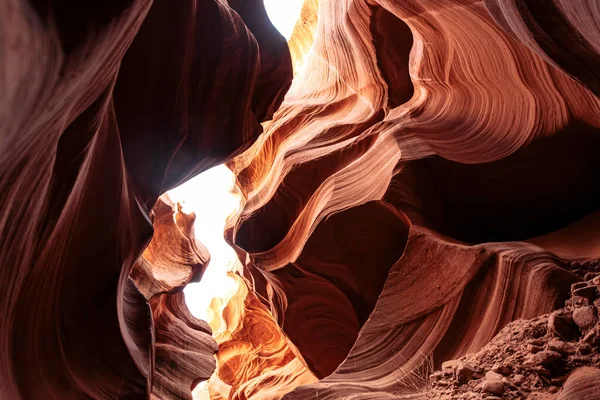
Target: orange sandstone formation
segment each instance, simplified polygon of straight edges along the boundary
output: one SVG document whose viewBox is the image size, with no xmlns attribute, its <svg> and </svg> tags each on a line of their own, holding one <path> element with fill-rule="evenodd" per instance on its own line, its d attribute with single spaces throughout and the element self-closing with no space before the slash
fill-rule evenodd
<svg viewBox="0 0 600 400">
<path fill-rule="evenodd" d="M 449 360 L 467 359 L 487 346 L 506 325 L 517 319 L 534 320 L 566 305 L 574 315 L 551 323 L 580 324 L 573 334 L 589 335 L 599 306 L 595 278 L 584 273 L 598 270 L 600 103 L 600 3 L 595 0 L 307 0 L 288 46 L 271 24 L 260 0 L 141 0 L 90 2 L 0 1 L 0 381 L 0 399 L 192 398 L 192 389 L 205 380 L 212 399 L 373 399 L 424 398 L 431 394 L 428 374 Z M 228 220 L 225 236 L 240 258 L 235 291 L 213 302 L 211 322 L 195 319 L 184 305 L 182 287 L 199 279 L 210 260 L 209 252 L 194 236 L 193 217 L 161 194 L 223 161 L 234 171 L 243 207 Z M 580 369 L 543 392 L 552 398 L 596 398 L 595 369 Z M 592 337 L 586 364 L 595 366 L 598 343 Z M 211 196 L 209 187 L 196 195 Z"/>
</svg>

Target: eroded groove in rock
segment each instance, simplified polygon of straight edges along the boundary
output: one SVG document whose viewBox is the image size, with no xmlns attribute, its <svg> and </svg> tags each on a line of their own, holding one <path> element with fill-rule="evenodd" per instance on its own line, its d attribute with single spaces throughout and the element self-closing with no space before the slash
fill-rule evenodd
<svg viewBox="0 0 600 400">
<path fill-rule="evenodd" d="M 402 254 L 408 230 L 406 220 L 384 204 L 371 202 L 332 216 L 318 227 L 309 240 L 297 261 L 277 271 L 273 275 L 282 285 L 287 301 L 287 308 L 280 311 L 284 330 L 299 349 L 307 363 L 319 378 L 323 378 L 331 374 L 346 357 L 355 341 L 359 331 L 373 309 L 391 267 Z"/>
<path fill-rule="evenodd" d="M 508 0 L 484 0 L 485 5 L 496 22 L 507 32 L 517 38 L 538 54 L 551 63 L 557 66 L 590 88 L 596 95 L 600 95 L 600 75 L 596 67 L 600 62 L 600 25 L 597 20 L 600 13 L 600 5 L 595 0 L 586 0 L 575 2 L 564 0 L 557 0 L 540 3 L 529 0 L 522 1 Z"/>
<path fill-rule="evenodd" d="M 160 399 L 171 399 L 175 398 L 192 399 L 191 390 L 199 381 L 209 379 L 216 366 L 214 355 L 218 348 L 215 342 L 210 336 L 211 330 L 207 323 L 193 317 L 186 308 L 182 292 L 175 294 L 165 294 L 157 295 L 149 301 L 152 308 L 155 333 L 155 368 L 153 396 Z"/>
<path fill-rule="evenodd" d="M 577 278 L 561 268 L 561 260 L 533 245 L 517 244 L 511 246 L 500 243 L 468 246 L 437 235 L 430 231 L 412 226 L 404 255 L 393 267 L 373 312 L 366 323 L 348 357 L 332 375 L 315 384 L 299 388 L 284 398 L 290 399 L 315 397 L 318 390 L 319 398 L 334 399 L 342 393 L 371 393 L 378 392 L 394 394 L 413 393 L 426 386 L 427 370 L 420 380 L 414 374 L 428 362 L 427 357 L 433 355 L 436 366 L 442 361 L 478 349 L 489 341 L 507 322 L 520 317 L 529 318 L 552 310 L 564 302 L 571 284 Z M 470 322 L 475 314 L 479 319 L 476 324 Z"/>
<path fill-rule="evenodd" d="M 435 157 L 407 162 L 393 179 L 384 200 L 406 213 L 416 223 L 468 242 L 505 241 L 524 240 L 558 230 L 577 221 L 596 210 L 600 202 L 600 189 L 593 183 L 600 172 L 593 161 L 596 157 L 596 150 L 600 145 L 600 137 L 595 130 L 576 124 L 552 137 L 539 140 L 503 159 L 486 164 L 462 164 Z"/>
<path fill-rule="evenodd" d="M 236 282 L 236 290 L 224 304 L 219 302 L 213 303 L 213 309 L 219 310 L 222 305 L 222 310 L 211 322 L 213 334 L 219 345 L 217 356 L 218 369 L 207 384 L 212 398 L 219 399 L 257 399 L 274 400 L 298 386 L 318 381 L 317 379 L 305 365 L 301 355 L 283 333 L 273 317 L 252 291 L 249 291 L 243 279 L 232 274 Z"/>
</svg>

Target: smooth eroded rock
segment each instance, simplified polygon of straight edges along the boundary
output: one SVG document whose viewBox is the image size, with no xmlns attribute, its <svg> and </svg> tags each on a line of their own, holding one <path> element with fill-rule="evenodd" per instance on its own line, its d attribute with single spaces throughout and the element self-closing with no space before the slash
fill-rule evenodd
<svg viewBox="0 0 600 400">
<path fill-rule="evenodd" d="M 575 309 L 572 316 L 574 323 L 580 328 L 586 330 L 594 326 L 598 319 L 598 314 L 597 309 L 593 306 L 588 306 Z"/>
<path fill-rule="evenodd" d="M 562 390 L 556 400 L 600 400 L 600 369 L 591 367 L 584 367 L 578 369 L 571 373 L 564 385 Z"/>
<path fill-rule="evenodd" d="M 504 393 L 505 389 L 505 384 L 501 380 L 495 379 L 489 379 L 484 382 L 483 383 L 482 388 L 484 392 L 496 395 L 501 395 Z"/>
</svg>

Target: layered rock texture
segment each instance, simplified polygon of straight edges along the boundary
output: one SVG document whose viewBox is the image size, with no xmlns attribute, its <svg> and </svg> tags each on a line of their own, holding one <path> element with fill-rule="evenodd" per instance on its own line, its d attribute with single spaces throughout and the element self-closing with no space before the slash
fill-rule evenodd
<svg viewBox="0 0 600 400">
<path fill-rule="evenodd" d="M 517 397 L 533 393 L 551 399 L 598 399 L 598 279 L 595 275 L 600 257 L 600 163 L 600 3 L 595 0 L 307 0 L 289 43 L 273 28 L 260 0 L 164 0 L 46 1 L 0 0 L 0 399 L 192 399 L 192 390 L 204 380 L 212 399 L 361 399 Z M 162 194 L 201 172 L 223 162 L 235 173 L 243 207 L 229 218 L 224 235 L 239 255 L 235 290 L 213 303 L 211 321 L 196 320 L 186 308 L 182 288 L 200 279 L 211 258 L 208 251 L 194 236 L 194 217 Z M 498 349 L 504 349 L 512 370 L 501 370 Z M 196 195 L 211 196 L 209 187 Z"/>
</svg>

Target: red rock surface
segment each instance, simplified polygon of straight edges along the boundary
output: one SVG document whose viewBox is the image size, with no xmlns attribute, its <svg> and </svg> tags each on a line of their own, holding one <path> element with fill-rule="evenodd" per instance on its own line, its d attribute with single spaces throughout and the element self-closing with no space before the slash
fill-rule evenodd
<svg viewBox="0 0 600 400">
<path fill-rule="evenodd" d="M 249 399 L 385 399 L 426 397 L 431 369 L 494 345 L 493 338 L 517 320 L 533 321 L 564 306 L 572 285 L 597 268 L 600 251 L 598 234 L 600 121 L 600 4 L 594 0 L 376 0 L 307 0 L 288 46 L 270 23 L 260 0 L 139 0 L 99 2 L 0 0 L 0 399 L 190 398 L 194 385 L 207 378 L 212 398 Z M 242 268 L 237 284 L 211 326 L 192 317 L 183 302 L 182 287 L 201 277 L 211 255 L 193 236 L 193 218 L 160 194 L 223 161 L 235 172 L 243 208 L 228 221 L 226 236 L 239 255 Z M 554 395 L 561 399 L 589 398 L 596 390 L 597 370 L 574 370 Z M 569 312 L 588 307 L 573 319 L 584 327 L 598 306 L 583 289 L 567 306 Z M 596 349 L 582 356 L 591 361 Z"/>
<path fill-rule="evenodd" d="M 589 300 L 576 296 L 576 290 L 572 290 L 572 297 L 565 303 L 565 307 L 551 313 L 528 319 L 519 319 L 508 324 L 487 344 L 479 352 L 466 354 L 458 360 L 446 361 L 442 366 L 442 370 L 431 374 L 430 379 L 431 386 L 424 392 L 429 399 L 476 399 L 485 396 L 496 395 L 506 399 L 600 399 L 600 384 L 596 378 L 600 370 L 600 325 L 596 312 L 598 286 L 591 280 L 576 283 L 572 287 L 585 286 L 593 289 L 593 295 Z M 581 324 L 576 315 L 594 309 L 594 317 L 589 324 Z M 573 333 L 567 338 L 563 335 L 566 327 Z M 465 375 L 464 370 L 472 371 L 470 375 Z"/>
</svg>

